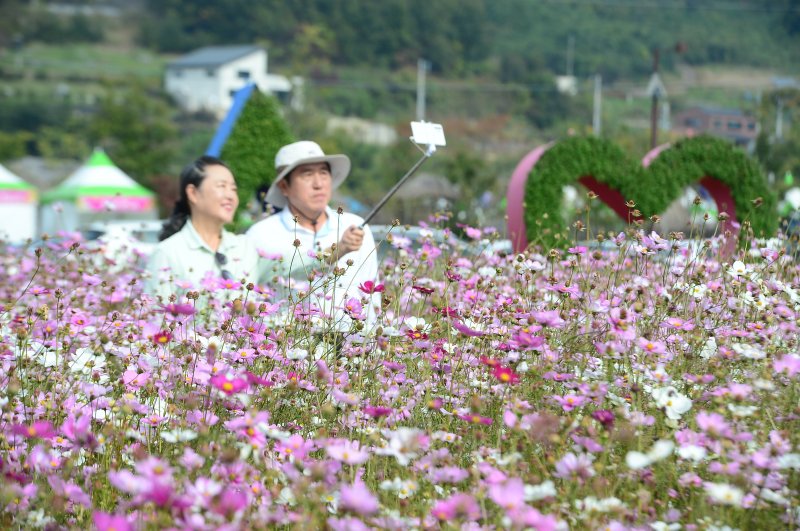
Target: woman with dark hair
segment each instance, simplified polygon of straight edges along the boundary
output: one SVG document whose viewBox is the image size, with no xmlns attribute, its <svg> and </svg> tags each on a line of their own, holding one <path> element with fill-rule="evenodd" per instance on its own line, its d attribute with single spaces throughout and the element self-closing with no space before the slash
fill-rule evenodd
<svg viewBox="0 0 800 531">
<path fill-rule="evenodd" d="M 232 172 L 220 159 L 204 155 L 185 168 L 180 177 L 180 196 L 169 219 L 163 225 L 159 243 L 149 261 L 147 268 L 150 274 L 146 288 L 148 292 L 166 297 L 183 289 L 201 290 L 201 284 L 205 279 L 237 282 L 242 280 L 255 283 L 258 279 L 258 254 L 253 244 L 242 235 L 236 235 L 225 230 L 224 225 L 232 221 L 239 203 L 236 184 Z"/>
</svg>

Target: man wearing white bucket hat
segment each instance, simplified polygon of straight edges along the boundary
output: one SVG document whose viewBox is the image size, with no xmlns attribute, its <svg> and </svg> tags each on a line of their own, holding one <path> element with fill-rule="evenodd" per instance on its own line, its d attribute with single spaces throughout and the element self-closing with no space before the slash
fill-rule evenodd
<svg viewBox="0 0 800 531">
<path fill-rule="evenodd" d="M 265 259 L 278 259 L 278 266 L 272 270 L 279 275 L 312 282 L 311 289 L 324 295 L 320 307 L 326 309 L 342 310 L 347 300 L 353 298 L 360 299 L 365 296 L 358 286 L 377 280 L 377 259 L 374 240 L 369 227 L 359 228 L 365 220 L 353 214 L 333 210 L 328 206 L 333 192 L 348 176 L 351 166 L 349 158 L 342 154 L 326 155 L 317 143 L 310 141 L 300 141 L 282 147 L 275 156 L 276 177 L 269 189 L 266 199 L 269 204 L 284 209 L 252 226 L 247 233 Z M 269 264 L 262 269 L 262 281 L 271 281 Z M 372 300 L 365 313 L 371 314 Z"/>
</svg>

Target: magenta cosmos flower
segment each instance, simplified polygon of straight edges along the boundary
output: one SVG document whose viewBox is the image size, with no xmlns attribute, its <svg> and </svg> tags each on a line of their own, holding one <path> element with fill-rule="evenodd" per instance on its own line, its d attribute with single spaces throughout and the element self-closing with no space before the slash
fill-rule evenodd
<svg viewBox="0 0 800 531">
<path fill-rule="evenodd" d="M 219 374 L 210 378 L 209 383 L 229 396 L 239 392 L 247 388 L 249 384 L 247 379 L 241 378 L 234 376 L 230 376 L 226 374 Z"/>
</svg>

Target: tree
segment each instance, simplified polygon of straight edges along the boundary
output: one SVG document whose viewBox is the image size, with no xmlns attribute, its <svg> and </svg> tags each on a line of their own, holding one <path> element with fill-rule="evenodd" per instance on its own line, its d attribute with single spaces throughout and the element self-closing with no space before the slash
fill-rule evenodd
<svg viewBox="0 0 800 531">
<path fill-rule="evenodd" d="M 176 136 L 176 129 L 170 118 L 172 111 L 162 93 L 147 92 L 141 85 L 134 85 L 128 93 L 110 92 L 101 102 L 98 109 L 89 126 L 90 140 L 97 146 L 102 146 L 119 167 L 145 185 L 150 185 L 152 176 L 167 171 L 172 158 Z"/>
<path fill-rule="evenodd" d="M 293 137 L 288 126 L 280 114 L 278 103 L 274 97 L 265 95 L 254 89 L 241 113 L 222 151 L 221 157 L 231 169 L 237 182 L 240 203 L 237 219 L 241 224 L 241 215 L 254 196 L 255 191 L 262 185 L 270 183 L 274 176 L 274 158 L 280 147 L 293 141 Z"/>
</svg>

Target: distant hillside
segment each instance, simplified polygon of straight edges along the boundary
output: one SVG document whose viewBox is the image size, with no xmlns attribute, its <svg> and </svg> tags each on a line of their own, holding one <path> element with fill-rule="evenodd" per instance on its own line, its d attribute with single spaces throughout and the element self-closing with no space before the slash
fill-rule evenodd
<svg viewBox="0 0 800 531">
<path fill-rule="evenodd" d="M 800 59 L 796 38 L 800 33 L 800 5 L 794 0 L 439 0 L 315 0 L 242 2 L 238 0 L 221 0 L 199 3 L 192 0 L 145 0 L 146 22 L 140 26 L 141 43 L 156 50 L 175 53 L 205 44 L 264 41 L 270 45 L 271 60 L 301 73 L 324 72 L 330 65 L 363 66 L 393 69 L 414 66 L 420 56 L 430 60 L 434 72 L 449 77 L 484 73 L 512 82 L 527 82 L 532 72 L 565 73 L 568 68 L 581 77 L 601 72 L 607 80 L 640 75 L 650 70 L 652 48 L 663 48 L 663 63 L 668 69 L 675 60 L 674 45 L 679 42 L 686 46 L 681 60 L 693 65 L 730 64 L 791 69 Z M 568 64 L 568 41 L 574 43 Z"/>
</svg>

